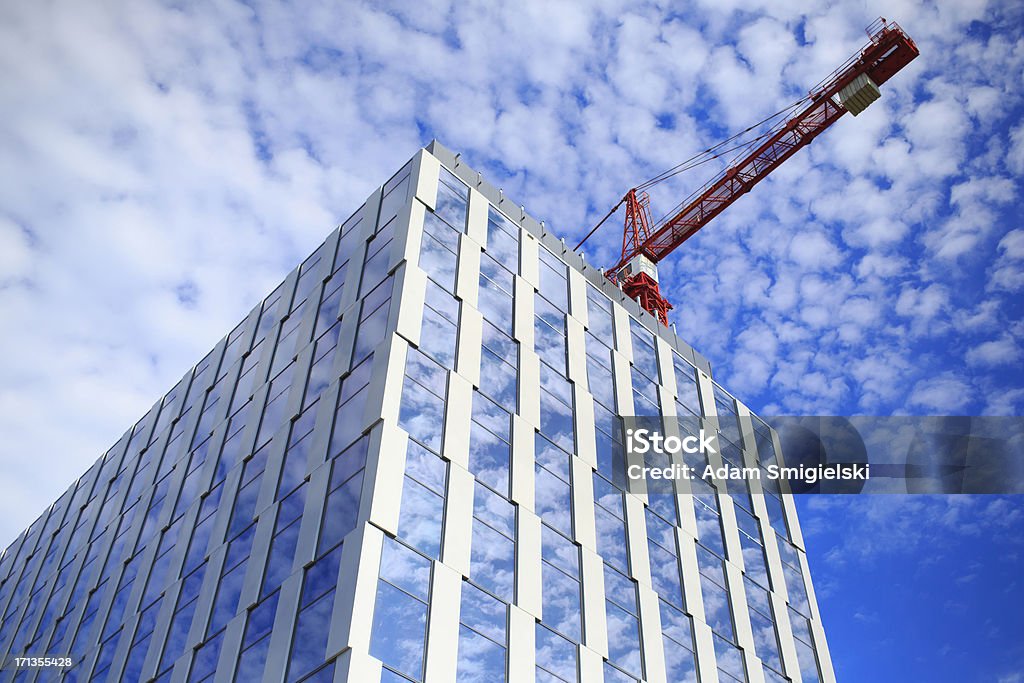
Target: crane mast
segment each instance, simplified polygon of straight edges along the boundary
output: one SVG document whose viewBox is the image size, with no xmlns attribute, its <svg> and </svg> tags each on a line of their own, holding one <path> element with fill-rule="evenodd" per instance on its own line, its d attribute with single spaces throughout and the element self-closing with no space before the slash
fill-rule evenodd
<svg viewBox="0 0 1024 683">
<path fill-rule="evenodd" d="M 704 186 L 691 201 L 686 202 L 657 224 L 651 220 L 648 193 L 638 188 L 631 189 L 622 200 L 626 207 L 622 254 L 618 263 L 607 271 L 608 276 L 621 284 L 623 291 L 666 325 L 671 304 L 660 294 L 656 264 L 702 228 L 799 150 L 811 142 L 847 112 L 856 116 L 880 96 L 878 87 L 918 56 L 919 50 L 913 41 L 898 25 L 883 18 L 868 27 L 870 42 L 810 92 L 805 105 L 794 115 L 773 129 L 759 145 Z"/>
</svg>

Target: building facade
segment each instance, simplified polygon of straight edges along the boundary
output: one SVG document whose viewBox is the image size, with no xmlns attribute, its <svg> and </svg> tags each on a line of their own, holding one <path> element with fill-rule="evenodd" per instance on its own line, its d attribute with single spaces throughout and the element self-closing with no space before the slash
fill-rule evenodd
<svg viewBox="0 0 1024 683">
<path fill-rule="evenodd" d="M 611 475 L 613 455 L 621 446 L 620 415 L 692 416 L 721 434 L 722 449 L 709 462 L 765 466 L 779 459 L 777 439 L 768 426 L 714 382 L 707 362 L 451 152 L 435 142 L 414 157 L 294 271 L 0 556 L 0 681 L 330 681 L 355 683 L 549 681 L 683 683 L 835 682 L 792 500 L 752 482 L 722 491 L 707 483 L 681 483 L 672 495 L 623 493 Z M 58 656 L 57 666 L 20 657 Z"/>
</svg>

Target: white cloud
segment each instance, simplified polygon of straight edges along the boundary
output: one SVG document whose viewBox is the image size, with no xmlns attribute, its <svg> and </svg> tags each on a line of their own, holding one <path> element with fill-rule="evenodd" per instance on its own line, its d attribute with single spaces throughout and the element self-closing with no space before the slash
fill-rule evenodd
<svg viewBox="0 0 1024 683">
<path fill-rule="evenodd" d="M 968 364 L 976 366 L 997 366 L 1017 363 L 1023 354 L 1020 343 L 1009 335 L 1005 335 L 998 339 L 987 341 L 977 345 L 968 350 L 966 357 Z"/>
<path fill-rule="evenodd" d="M 1010 147 L 1007 153 L 1006 160 L 1007 167 L 1014 172 L 1018 174 L 1024 174 L 1024 123 L 1013 128 L 1010 132 Z"/>
<path fill-rule="evenodd" d="M 973 391 L 968 382 L 949 373 L 945 373 L 940 376 L 920 380 L 914 386 L 908 399 L 910 406 L 915 406 L 941 414 L 956 414 L 969 404 Z"/>
</svg>

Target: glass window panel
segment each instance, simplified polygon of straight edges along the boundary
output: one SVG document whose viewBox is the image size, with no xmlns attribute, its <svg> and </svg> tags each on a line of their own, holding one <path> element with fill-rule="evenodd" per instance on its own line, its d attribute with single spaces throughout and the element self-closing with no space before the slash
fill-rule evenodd
<svg viewBox="0 0 1024 683">
<path fill-rule="evenodd" d="M 681 584 L 677 558 L 652 540 L 649 543 L 649 553 L 653 587 L 661 597 L 679 607 L 683 607 Z"/>
<path fill-rule="evenodd" d="M 539 271 L 540 281 L 539 291 L 547 300 L 563 311 L 568 311 L 567 266 L 544 248 L 539 249 L 540 265 Z"/>
<path fill-rule="evenodd" d="M 214 633 L 223 628 L 238 611 L 238 603 L 248 562 L 244 562 L 222 577 L 217 592 L 208 626 L 207 633 Z"/>
<path fill-rule="evenodd" d="M 764 499 L 768 511 L 768 515 L 772 528 L 783 538 L 788 538 L 788 529 L 786 525 L 784 510 L 781 500 L 775 496 L 765 494 Z M 761 481 L 766 481 L 763 477 Z"/>
<path fill-rule="evenodd" d="M 411 174 L 404 169 L 385 185 L 384 192 L 379 215 L 379 220 L 386 221 L 390 219 L 396 215 L 398 211 L 405 203 L 408 198 Z"/>
<path fill-rule="evenodd" d="M 439 245 L 443 246 L 454 254 L 458 251 L 459 238 L 460 232 L 455 230 L 442 220 L 434 213 L 429 212 L 425 214 L 424 223 L 424 233 L 435 239 Z"/>
<path fill-rule="evenodd" d="M 538 670 L 538 681 L 542 680 L 540 673 L 545 673 L 555 676 L 559 680 L 569 683 L 574 683 L 577 679 L 577 649 L 573 643 L 542 625 L 537 623 L 536 632 L 536 659 Z"/>
<path fill-rule="evenodd" d="M 437 396 L 442 398 L 446 397 L 447 372 L 443 367 L 417 350 L 410 348 L 406 363 L 406 375 L 415 380 L 428 389 Z"/>
<path fill-rule="evenodd" d="M 501 290 L 496 285 L 485 278 L 481 276 L 478 294 L 478 306 L 484 320 L 497 326 L 506 333 L 511 334 L 513 330 L 513 298 Z"/>
<path fill-rule="evenodd" d="M 664 601 L 659 601 L 661 620 L 663 633 L 672 639 L 678 644 L 690 650 L 694 649 L 691 617 Z"/>
<path fill-rule="evenodd" d="M 671 554 L 676 555 L 676 538 L 675 527 L 655 512 L 655 505 L 652 500 L 651 506 L 647 509 L 645 514 L 648 538 L 655 542 Z M 657 511 L 670 513 L 674 519 L 674 507 L 669 507 Z M 656 500 L 664 501 L 667 497 L 657 495 Z M 668 504 L 671 505 L 671 499 Z"/>
<path fill-rule="evenodd" d="M 507 642 L 506 633 L 507 611 L 506 604 L 486 593 L 468 582 L 463 582 L 462 589 L 460 619 L 461 623 L 499 644 L 503 645 Z"/>
<path fill-rule="evenodd" d="M 562 480 L 540 465 L 535 466 L 535 501 L 536 513 L 541 517 L 543 521 L 567 535 L 571 535 L 572 531 L 571 500 L 571 493 L 569 484 Z"/>
<path fill-rule="evenodd" d="M 609 651 L 609 660 L 625 670 L 638 677 L 642 675 L 640 644 L 639 619 L 608 600 L 606 604 L 607 627 Z"/>
<path fill-rule="evenodd" d="M 431 564 L 428 559 L 394 540 L 386 539 L 384 546 L 381 560 L 380 577 L 425 602 L 428 594 Z"/>
<path fill-rule="evenodd" d="M 618 571 L 606 564 L 604 573 L 606 598 L 620 606 L 634 616 L 638 614 L 637 605 L 636 586 L 634 582 Z"/>
<path fill-rule="evenodd" d="M 604 478 L 595 474 L 593 477 L 595 502 L 617 518 L 624 519 L 624 504 L 621 490 L 616 487 Z"/>
<path fill-rule="evenodd" d="M 469 463 L 469 469 L 478 480 L 503 495 L 508 495 L 511 452 L 510 444 L 474 422 L 471 427 Z"/>
<path fill-rule="evenodd" d="M 318 545 L 318 554 L 340 542 L 347 533 L 354 529 L 358 512 L 363 474 L 359 472 L 329 494 L 325 507 L 322 530 Z"/>
<path fill-rule="evenodd" d="M 450 250 L 446 246 L 429 234 L 425 233 L 422 238 L 419 260 L 420 267 L 430 278 L 449 292 L 454 292 L 456 275 L 457 261 L 456 253 Z"/>
<path fill-rule="evenodd" d="M 624 571 L 628 571 L 627 539 L 624 522 L 600 507 L 595 508 L 595 517 L 597 533 L 597 549 L 600 555 L 610 564 Z"/>
<path fill-rule="evenodd" d="M 595 399 L 606 408 L 610 410 L 616 408 L 615 397 L 615 385 L 613 373 L 589 356 L 587 360 L 588 374 L 588 386 Z"/>
<path fill-rule="evenodd" d="M 470 575 L 476 583 L 507 602 L 512 602 L 514 595 L 515 561 L 515 545 L 513 541 L 476 519 L 473 526 L 471 549 Z"/>
<path fill-rule="evenodd" d="M 489 213 L 487 246 L 487 250 L 494 258 L 498 262 L 505 265 L 514 272 L 518 272 L 519 260 L 519 229 L 513 224 L 491 208 Z"/>
<path fill-rule="evenodd" d="M 440 453 L 443 435 L 444 401 L 418 383 L 407 378 L 403 390 L 398 424 L 411 436 L 435 452 Z"/>
<path fill-rule="evenodd" d="M 440 554 L 442 523 L 444 516 L 444 498 L 409 477 L 405 477 L 401 500 L 399 516 L 398 535 L 414 547 L 430 557 L 438 558 Z"/>
<path fill-rule="evenodd" d="M 370 648 L 370 654 L 379 659 L 387 666 L 409 676 L 417 681 L 422 680 L 427 610 L 427 605 L 384 581 L 379 581 L 377 590 Z"/>
<path fill-rule="evenodd" d="M 811 646 L 799 640 L 795 641 L 798 662 L 802 679 L 804 683 L 820 683 L 820 675 L 815 652 Z"/>
<path fill-rule="evenodd" d="M 778 640 L 774 623 L 769 619 L 757 612 L 751 611 L 750 616 L 754 642 L 754 650 L 764 663 L 776 670 L 782 670 Z"/>
<path fill-rule="evenodd" d="M 273 627 L 278 601 L 280 596 L 278 591 L 265 598 L 249 611 L 248 618 L 243 637 L 243 647 L 248 647 L 264 636 L 270 633 Z"/>
<path fill-rule="evenodd" d="M 542 361 L 556 371 L 563 374 L 566 372 L 566 356 L 567 352 L 566 337 L 554 330 L 541 319 L 535 318 L 535 351 Z"/>
<path fill-rule="evenodd" d="M 604 662 L 604 683 L 636 683 L 637 679 L 626 674 L 608 662 Z"/>
<path fill-rule="evenodd" d="M 387 324 L 390 306 L 384 305 L 378 308 L 359 324 L 353 357 L 353 362 L 357 363 L 370 354 L 385 337 L 387 330 Z"/>
<path fill-rule="evenodd" d="M 493 257 L 492 245 L 489 244 L 486 252 L 481 255 L 480 272 L 485 277 L 501 289 L 510 295 L 514 293 L 514 274 L 504 266 L 502 261 L 496 256 Z M 514 254 L 514 258 L 518 259 L 518 254 Z"/>
<path fill-rule="evenodd" d="M 730 679 L 746 683 L 746 676 L 742 653 L 741 649 L 715 634 L 714 639 L 714 646 L 719 672 L 726 674 Z"/>
<path fill-rule="evenodd" d="M 544 588 L 542 596 L 543 622 L 568 638 L 580 643 L 581 638 L 580 583 L 545 561 L 542 565 L 542 581 Z"/>
<path fill-rule="evenodd" d="M 341 547 L 339 546 L 307 568 L 305 571 L 300 608 L 304 608 L 315 600 L 329 591 L 333 591 L 337 585 L 341 551 Z"/>
<path fill-rule="evenodd" d="M 484 347 L 498 357 L 514 367 L 518 366 L 518 343 L 507 334 L 493 324 L 485 321 L 483 327 L 482 342 Z"/>
<path fill-rule="evenodd" d="M 474 516 L 509 538 L 515 538 L 516 509 L 514 505 L 489 489 L 478 484 L 475 488 L 474 511 Z"/>
<path fill-rule="evenodd" d="M 440 495 L 445 495 L 447 472 L 447 465 L 445 461 L 416 443 L 410 441 L 407 448 L 406 465 L 406 474 L 436 493 Z"/>
<path fill-rule="evenodd" d="M 764 550 L 760 544 L 756 543 L 744 535 L 740 534 L 742 553 L 744 560 L 744 574 L 765 588 L 770 588 L 770 584 Z"/>
<path fill-rule="evenodd" d="M 420 350 L 427 354 L 443 366 L 450 369 L 454 367 L 456 351 L 457 329 L 456 325 L 436 312 L 429 308 L 425 307 L 422 322 Z"/>
<path fill-rule="evenodd" d="M 479 390 L 492 398 L 508 412 L 515 412 L 518 407 L 517 393 L 518 383 L 518 374 L 515 368 L 491 353 L 488 349 L 484 348 L 481 352 L 481 377 L 486 379 Z M 496 428 L 496 433 L 503 433 Z"/>
<path fill-rule="evenodd" d="M 588 283 L 587 287 L 588 311 L 588 329 L 606 345 L 610 348 L 614 346 L 613 306 L 611 300 L 604 296 L 592 285 Z"/>
<path fill-rule="evenodd" d="M 461 626 L 458 649 L 457 680 L 461 683 L 499 683 L 506 680 L 506 652 L 505 648 L 471 630 L 465 626 Z"/>
<path fill-rule="evenodd" d="M 291 682 L 296 681 L 322 664 L 326 658 L 326 649 L 332 614 L 334 591 L 332 590 L 298 613 L 289 660 L 287 681 Z"/>
<path fill-rule="evenodd" d="M 224 631 L 222 631 L 215 636 L 204 643 L 196 652 L 194 656 L 193 665 L 189 675 L 189 681 L 191 682 L 204 680 L 209 677 L 215 672 L 221 644 L 224 636 Z"/>
<path fill-rule="evenodd" d="M 239 660 L 234 679 L 238 683 L 247 683 L 262 680 L 265 664 L 270 642 L 269 634 L 240 654 Z"/>
<path fill-rule="evenodd" d="M 700 580 L 706 621 L 713 631 L 730 640 L 734 637 L 728 593 L 725 589 L 716 584 L 705 576 L 701 575 Z"/>
<path fill-rule="evenodd" d="M 462 232 L 465 228 L 468 189 L 455 176 L 442 167 L 441 178 L 438 187 L 437 199 L 435 213 L 456 229 Z"/>
<path fill-rule="evenodd" d="M 795 609 L 806 616 L 810 614 L 808 599 L 802 575 L 791 566 L 787 564 L 783 564 L 783 572 L 788 592 L 789 604 Z"/>
<path fill-rule="evenodd" d="M 719 556 L 724 556 L 724 546 L 720 516 L 697 499 L 694 499 L 694 507 L 699 538 L 701 542 Z"/>
<path fill-rule="evenodd" d="M 542 528 L 542 556 L 544 561 L 552 564 L 562 570 L 570 576 L 580 580 L 580 562 L 579 547 L 564 536 L 545 524 Z"/>
</svg>

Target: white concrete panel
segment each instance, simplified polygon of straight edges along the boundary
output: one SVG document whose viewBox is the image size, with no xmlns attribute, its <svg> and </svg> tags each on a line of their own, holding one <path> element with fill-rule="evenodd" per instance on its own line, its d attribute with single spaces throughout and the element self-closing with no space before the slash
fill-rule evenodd
<svg viewBox="0 0 1024 683">
<path fill-rule="evenodd" d="M 578 649 L 580 680 L 589 683 L 603 683 L 604 679 L 604 655 L 596 651 L 585 646 L 581 645 Z"/>
<path fill-rule="evenodd" d="M 539 428 L 540 422 L 540 360 L 536 353 L 531 349 L 521 345 L 520 352 L 519 389 L 519 412 L 523 420 L 535 428 Z"/>
<path fill-rule="evenodd" d="M 469 465 L 470 431 L 472 410 L 473 388 L 468 380 L 456 373 L 449 373 L 442 454 L 446 459 L 468 469 Z"/>
<path fill-rule="evenodd" d="M 511 493 L 511 499 L 519 505 L 521 509 L 533 511 L 535 507 L 535 427 L 518 415 L 512 415 Z"/>
<path fill-rule="evenodd" d="M 686 609 L 690 614 L 700 619 L 704 619 L 705 614 L 701 590 L 695 540 L 682 530 L 677 530 L 677 536 L 684 594 Z"/>
<path fill-rule="evenodd" d="M 737 644 L 745 650 L 754 651 L 754 640 L 742 572 L 737 566 L 731 563 L 726 563 L 725 568 L 727 581 L 734 620 Z"/>
<path fill-rule="evenodd" d="M 575 320 L 579 321 L 584 328 L 589 327 L 589 320 L 587 302 L 587 282 L 582 272 L 571 267 L 568 270 L 568 275 L 570 314 Z"/>
<path fill-rule="evenodd" d="M 407 264 L 396 273 L 396 280 L 391 313 L 397 315 L 396 332 L 415 346 L 419 346 L 428 276 L 417 267 L 411 264 Z"/>
<path fill-rule="evenodd" d="M 656 592 L 648 586 L 641 584 L 638 588 L 640 615 L 640 622 L 643 645 L 645 679 L 646 683 L 679 683 L 675 681 L 668 681 L 664 656 L 664 641 L 660 616 L 659 599 Z"/>
<path fill-rule="evenodd" d="M 373 618 L 380 561 L 384 535 L 382 531 L 371 525 L 363 525 L 351 533 L 343 547 L 339 567 L 339 581 L 332 614 L 332 626 L 328 638 L 327 652 L 338 652 L 350 648 L 358 654 L 368 656 Z"/>
<path fill-rule="evenodd" d="M 541 524 L 540 518 L 531 511 L 519 508 L 517 518 L 516 583 L 516 605 L 525 612 L 537 619 L 542 619 L 542 596 L 543 586 L 542 579 Z"/>
<path fill-rule="evenodd" d="M 474 486 L 475 480 L 472 474 L 462 466 L 452 463 L 449 468 L 448 489 L 445 504 L 444 535 L 441 555 L 443 562 L 466 577 L 470 575 L 471 544 L 473 520 Z"/>
<path fill-rule="evenodd" d="M 475 308 L 468 304 L 464 303 L 461 310 L 457 344 L 456 371 L 475 387 L 479 387 L 481 382 L 480 375 L 481 351 L 483 327 L 483 318 L 481 313 Z"/>
<path fill-rule="evenodd" d="M 668 342 L 656 335 L 655 340 L 659 370 L 661 378 L 661 386 L 673 397 L 677 396 L 678 394 L 673 363 L 673 354 Z M 663 408 L 673 401 L 667 403 L 663 399 L 662 404 Z"/>
<path fill-rule="evenodd" d="M 520 254 L 521 254 L 520 275 L 535 289 L 539 287 L 539 246 L 535 237 L 524 230 L 521 234 L 522 235 Z"/>
<path fill-rule="evenodd" d="M 627 357 L 619 352 L 614 351 L 612 355 L 617 409 L 619 414 L 626 416 L 635 414 L 632 392 L 630 362 Z"/>
<path fill-rule="evenodd" d="M 478 306 L 478 296 L 480 269 L 480 257 L 481 253 L 480 246 L 464 235 L 460 238 L 457 259 L 457 265 L 455 289 L 455 294 L 458 298 L 474 307 Z"/>
<path fill-rule="evenodd" d="M 337 657 L 333 683 L 380 683 L 382 669 L 381 661 L 365 653 L 358 653 L 352 650 L 348 650 Z"/>
<path fill-rule="evenodd" d="M 632 342 L 629 321 L 630 317 L 624 308 L 620 305 L 613 305 L 613 323 L 615 331 L 616 343 L 617 350 L 625 357 L 627 361 L 632 361 L 633 357 L 632 352 Z"/>
<path fill-rule="evenodd" d="M 456 680 L 458 657 L 459 619 L 461 600 L 462 577 L 457 571 L 441 563 L 434 562 L 431 580 L 431 604 L 428 617 L 425 671 L 424 683 L 450 683 Z"/>
<path fill-rule="evenodd" d="M 693 619 L 693 631 L 699 668 L 699 677 L 700 683 L 719 683 L 719 678 L 717 670 L 717 665 L 711 628 L 701 620 Z"/>
<path fill-rule="evenodd" d="M 581 548 L 583 583 L 584 628 L 585 645 L 605 657 L 608 655 L 608 642 L 604 579 L 604 565 L 599 555 L 587 548 Z"/>
<path fill-rule="evenodd" d="M 369 499 L 369 521 L 391 534 L 397 534 L 403 492 L 408 436 L 401 428 L 383 421 L 371 431 L 364 477 L 363 500 Z"/>
<path fill-rule="evenodd" d="M 521 348 L 534 350 L 534 318 L 535 314 L 534 301 L 535 287 L 521 276 L 516 276 L 514 282 L 514 305 L 513 336 L 521 343 Z"/>
<path fill-rule="evenodd" d="M 567 324 L 568 362 L 568 378 L 582 387 L 587 388 L 587 370 L 585 346 L 585 332 L 583 324 L 571 316 L 566 318 Z"/>
<path fill-rule="evenodd" d="M 508 681 L 532 681 L 535 675 L 536 659 L 536 622 L 534 616 L 512 604 L 509 610 L 508 631 Z"/>
<path fill-rule="evenodd" d="M 413 159 L 412 178 L 411 182 L 414 189 L 414 196 L 432 210 L 436 209 L 436 199 L 441 165 L 439 159 L 422 149 Z"/>
<path fill-rule="evenodd" d="M 629 548 L 630 565 L 633 577 L 640 583 L 647 586 L 652 585 L 644 504 L 636 495 L 626 495 L 625 500 L 625 508 L 627 528 L 627 541 Z"/>
<path fill-rule="evenodd" d="M 475 243 L 482 247 L 486 248 L 487 244 L 489 203 L 484 195 L 478 189 L 470 188 L 468 203 L 468 211 L 467 234 Z"/>
<path fill-rule="evenodd" d="M 574 384 L 574 411 L 576 435 L 576 446 L 579 457 L 596 469 L 597 465 L 596 440 L 596 430 L 593 398 L 580 384 Z"/>
<path fill-rule="evenodd" d="M 591 464 L 576 456 L 570 458 L 572 487 L 573 527 L 576 541 L 582 546 L 596 553 L 596 527 L 594 501 L 593 476 L 594 469 Z"/>
</svg>

